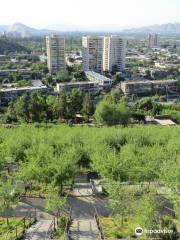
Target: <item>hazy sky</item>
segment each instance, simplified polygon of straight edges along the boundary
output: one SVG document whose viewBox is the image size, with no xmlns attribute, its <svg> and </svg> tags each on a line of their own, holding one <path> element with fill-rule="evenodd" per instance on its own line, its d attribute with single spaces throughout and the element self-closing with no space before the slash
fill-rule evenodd
<svg viewBox="0 0 180 240">
<path fill-rule="evenodd" d="M 110 28 L 118 29 L 122 28 L 142 26 L 172 22 L 180 22 L 180 0 L 0 0 L 0 25 L 5 24 L 11 24 L 17 22 L 21 22 L 32 27 L 43 28 L 47 27 L 52 28 L 63 27 L 71 28 L 75 30 L 82 29 L 97 29 L 100 27 L 109 29 Z"/>
</svg>

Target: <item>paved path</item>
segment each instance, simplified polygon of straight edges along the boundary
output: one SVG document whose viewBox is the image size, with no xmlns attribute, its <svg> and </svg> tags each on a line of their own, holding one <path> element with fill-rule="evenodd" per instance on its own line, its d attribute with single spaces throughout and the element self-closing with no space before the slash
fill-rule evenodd
<svg viewBox="0 0 180 240">
<path fill-rule="evenodd" d="M 95 220 L 93 219 L 74 219 L 70 229 L 70 233 L 71 239 L 76 240 L 94 240 L 99 239 L 99 231 Z"/>
<path fill-rule="evenodd" d="M 36 224 L 29 228 L 24 239 L 25 240 L 45 240 L 46 238 L 46 233 L 50 226 L 52 222 L 51 220 L 46 220 L 40 219 L 42 220 L 39 220 Z"/>
<path fill-rule="evenodd" d="M 73 221 L 71 226 L 70 229 L 70 238 L 73 240 L 94 240 L 99 239 L 99 232 L 96 221 L 95 221 L 94 217 L 95 209 L 94 211 L 94 206 L 96 205 L 95 201 L 96 201 L 92 194 L 91 184 L 87 183 L 79 183 L 74 185 L 72 197 L 69 200 L 69 204 L 71 205 L 72 211 L 72 217 Z"/>
</svg>

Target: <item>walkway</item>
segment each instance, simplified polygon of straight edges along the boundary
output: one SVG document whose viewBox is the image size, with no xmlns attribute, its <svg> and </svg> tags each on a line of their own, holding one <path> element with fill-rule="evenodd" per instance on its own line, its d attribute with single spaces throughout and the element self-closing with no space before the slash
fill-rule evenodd
<svg viewBox="0 0 180 240">
<path fill-rule="evenodd" d="M 93 198 L 91 186 L 89 183 L 77 183 L 75 184 L 74 185 L 73 193 L 69 201 L 70 206 L 71 204 L 72 212 L 72 217 L 73 221 L 71 226 L 70 229 L 70 238 L 73 240 L 94 240 L 99 239 L 99 232 L 96 221 L 94 217 L 94 206 L 97 206 L 97 199 Z M 104 202 L 103 205 L 104 207 Z"/>
<path fill-rule="evenodd" d="M 99 233 L 99 231 L 95 220 L 93 219 L 74 219 L 70 229 L 70 233 L 71 239 L 76 240 L 94 240 L 98 239 Z"/>
<path fill-rule="evenodd" d="M 26 234 L 26 238 L 25 236 L 24 240 L 44 240 L 46 239 L 46 235 L 47 231 L 49 228 L 52 222 L 52 220 L 46 220 L 40 219 L 42 220 L 39 220 L 36 224 L 29 228 Z"/>
</svg>

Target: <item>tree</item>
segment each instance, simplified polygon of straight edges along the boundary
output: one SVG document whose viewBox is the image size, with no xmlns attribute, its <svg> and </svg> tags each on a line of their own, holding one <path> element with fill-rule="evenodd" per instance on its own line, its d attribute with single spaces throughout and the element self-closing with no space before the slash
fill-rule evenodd
<svg viewBox="0 0 180 240">
<path fill-rule="evenodd" d="M 19 121 L 24 122 L 29 122 L 29 117 L 30 119 L 29 112 L 29 98 L 27 94 L 25 94 L 18 98 L 18 99 L 15 103 L 11 105 L 8 109 L 7 115 L 8 115 L 13 119 L 15 116 Z"/>
<path fill-rule="evenodd" d="M 134 109 L 138 111 L 136 112 L 143 113 L 153 115 L 153 116 L 159 114 L 162 109 L 161 103 L 160 105 L 157 101 L 158 100 L 157 97 L 145 97 L 136 102 L 135 103 L 133 106 Z"/>
<path fill-rule="evenodd" d="M 52 85 L 53 81 L 53 79 L 51 75 L 50 74 L 46 74 L 45 82 L 48 86 Z"/>
<path fill-rule="evenodd" d="M 61 83 L 66 82 L 70 82 L 72 80 L 72 76 L 67 72 L 69 71 L 64 70 L 66 71 L 59 71 L 56 75 L 56 81 L 59 82 L 63 82 Z"/>
<path fill-rule="evenodd" d="M 0 187 L 0 212 L 1 214 L 5 214 L 7 219 L 7 223 L 9 226 L 9 219 L 8 215 L 11 210 L 16 206 L 19 200 L 20 193 L 16 186 L 15 186 L 11 183 L 9 181 L 7 182 L 3 182 L 2 186 L 1 184 Z"/>
<path fill-rule="evenodd" d="M 108 100 L 111 102 L 109 103 L 113 103 L 116 104 L 120 102 L 121 98 L 119 89 L 114 89 L 116 90 L 112 90 L 109 97 L 108 96 Z"/>
<path fill-rule="evenodd" d="M 21 75 L 17 73 L 12 73 L 14 74 L 10 74 L 8 78 L 10 82 L 15 82 L 15 83 L 23 79 Z"/>
<path fill-rule="evenodd" d="M 88 94 L 86 94 L 83 100 L 83 103 L 82 112 L 85 117 L 85 118 L 88 122 L 90 115 L 91 117 L 94 113 L 94 105 L 90 95 Z"/>
<path fill-rule="evenodd" d="M 61 119 L 67 119 L 68 117 L 68 97 L 65 91 L 63 89 L 61 92 L 60 90 L 60 95 L 58 100 L 57 105 L 58 114 Z"/>
<path fill-rule="evenodd" d="M 46 97 L 41 94 L 37 92 L 33 92 L 31 95 L 29 104 L 29 108 L 30 122 L 40 122 L 44 120 L 45 122 L 46 118 L 46 106 L 47 108 L 46 101 Z"/>
<path fill-rule="evenodd" d="M 129 108 L 125 106 L 126 105 L 120 103 L 118 104 L 112 104 L 110 103 L 106 100 L 102 100 L 99 104 L 96 109 L 95 116 L 96 121 L 101 124 L 104 124 L 109 126 L 122 124 L 123 126 L 127 125 L 130 119 L 130 112 Z"/>
<path fill-rule="evenodd" d="M 121 218 L 121 227 L 123 227 L 124 223 L 124 219 L 130 212 L 130 207 L 132 203 L 133 199 L 131 195 L 129 193 L 128 195 L 127 187 L 120 184 L 120 183 L 114 181 L 110 181 L 107 188 L 109 195 L 109 205 L 115 215 L 119 216 L 120 214 Z"/>
<path fill-rule="evenodd" d="M 165 240 L 171 239 L 173 240 L 177 240 L 179 239 L 179 235 L 175 225 L 172 220 L 167 217 L 162 216 L 160 213 L 159 209 L 161 208 L 159 200 L 158 200 L 156 195 L 152 192 L 145 194 L 144 194 L 139 203 L 134 205 L 137 221 L 144 228 L 152 230 L 163 229 L 173 230 L 172 233 L 160 233 L 154 232 L 145 234 L 149 237 L 159 238 Z"/>
<path fill-rule="evenodd" d="M 57 218 L 60 214 L 60 213 L 66 205 L 67 201 L 67 196 L 64 197 L 60 196 L 59 196 L 57 187 L 53 186 L 48 187 L 50 188 L 48 192 L 48 196 L 46 200 L 46 207 L 49 211 L 54 213 L 57 214 Z"/>
<path fill-rule="evenodd" d="M 86 80 L 86 76 L 83 70 L 81 65 L 75 65 L 73 68 L 73 72 L 75 80 L 75 81 L 79 82 L 80 81 L 85 81 Z"/>
<path fill-rule="evenodd" d="M 43 63 L 33 63 L 31 67 L 32 71 L 32 77 L 36 79 L 36 78 L 40 78 L 40 79 L 47 74 L 48 74 L 49 71 L 47 65 Z"/>
<path fill-rule="evenodd" d="M 147 229 L 157 229 L 159 225 L 159 218 L 160 216 L 158 210 L 158 204 L 156 198 L 155 200 L 155 195 L 152 194 L 152 193 L 146 194 L 145 193 L 138 204 L 133 207 L 135 207 L 135 211 L 139 224 L 141 224 L 141 226 L 146 228 Z"/>
</svg>

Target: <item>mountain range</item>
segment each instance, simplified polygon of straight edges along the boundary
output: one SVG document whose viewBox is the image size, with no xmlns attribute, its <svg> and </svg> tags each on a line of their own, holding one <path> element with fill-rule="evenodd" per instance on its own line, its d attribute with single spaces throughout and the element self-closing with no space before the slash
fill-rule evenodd
<svg viewBox="0 0 180 240">
<path fill-rule="evenodd" d="M 21 23 L 16 23 L 12 25 L 0 25 L 0 32 L 1 34 L 4 33 L 9 36 L 16 37 L 24 37 L 22 38 L 37 36 L 43 36 L 52 34 L 56 34 L 60 33 L 60 31 L 44 29 L 38 29 L 32 28 Z"/>
<path fill-rule="evenodd" d="M 123 30 L 123 32 L 130 33 L 137 33 L 135 34 L 142 33 L 151 33 L 168 34 L 179 34 L 180 32 L 180 23 L 166 23 L 168 24 L 164 24 L 158 25 L 158 24 L 145 27 L 137 28 L 127 29 Z"/>
<path fill-rule="evenodd" d="M 0 25 L 0 34 L 2 34 L 4 33 L 9 36 L 16 37 L 24 37 L 22 38 L 29 37 L 40 36 L 44 36 L 52 34 L 61 34 L 62 32 L 66 32 L 66 31 L 56 30 L 42 29 L 36 29 L 25 25 L 21 23 L 16 23 L 12 25 Z M 125 33 L 139 34 L 156 33 L 163 34 L 179 34 L 180 32 L 180 23 L 167 23 L 169 24 L 155 25 L 145 27 L 128 29 L 120 30 L 119 32 Z M 68 30 L 67 31 L 68 32 L 69 32 Z"/>
</svg>

